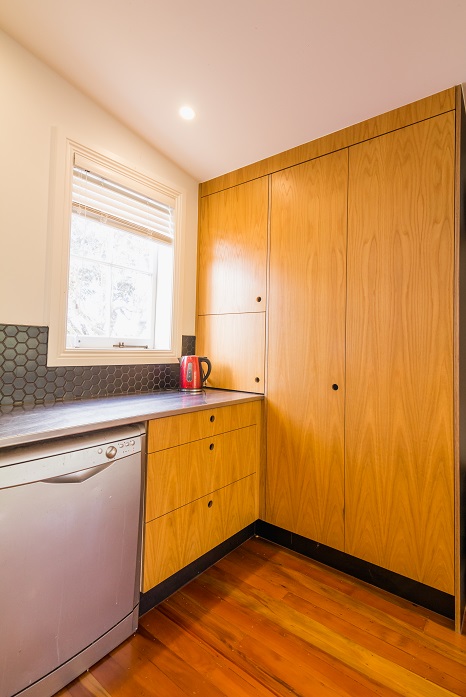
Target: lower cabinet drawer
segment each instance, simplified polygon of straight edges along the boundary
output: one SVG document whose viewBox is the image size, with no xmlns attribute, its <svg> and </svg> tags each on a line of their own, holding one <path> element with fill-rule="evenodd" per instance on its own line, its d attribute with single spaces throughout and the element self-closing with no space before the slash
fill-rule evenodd
<svg viewBox="0 0 466 697">
<path fill-rule="evenodd" d="M 162 450 L 243 427 L 260 423 L 261 401 L 252 401 L 233 405 L 208 409 L 151 420 L 148 426 L 147 445 L 148 453 Z"/>
<path fill-rule="evenodd" d="M 257 519 L 256 475 L 254 474 L 245 478 L 149 522 L 145 527 L 143 579 L 143 592 L 147 591 L 198 558 Z"/>
<path fill-rule="evenodd" d="M 257 431 L 256 425 L 244 428 L 154 453 L 148 456 L 145 518 L 146 522 L 165 514 L 257 471 L 258 467 Z"/>
</svg>

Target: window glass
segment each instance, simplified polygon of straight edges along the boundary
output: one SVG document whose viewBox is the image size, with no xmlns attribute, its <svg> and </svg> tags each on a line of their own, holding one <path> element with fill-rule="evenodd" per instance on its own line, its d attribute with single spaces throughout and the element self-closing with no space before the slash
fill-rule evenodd
<svg viewBox="0 0 466 697">
<path fill-rule="evenodd" d="M 81 168 L 75 168 L 73 180 L 67 313 L 66 348 L 112 348 L 137 347 L 170 351 L 173 296 L 173 253 L 174 209 Z"/>
</svg>

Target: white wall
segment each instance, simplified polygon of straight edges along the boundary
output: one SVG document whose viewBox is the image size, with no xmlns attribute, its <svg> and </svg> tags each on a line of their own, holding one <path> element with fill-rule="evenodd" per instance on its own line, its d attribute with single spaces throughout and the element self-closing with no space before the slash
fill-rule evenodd
<svg viewBox="0 0 466 697">
<path fill-rule="evenodd" d="M 48 325 L 47 306 L 47 258 L 50 172 L 52 129 L 57 126 L 72 137 L 79 137 L 84 144 L 110 153 L 132 165 L 186 191 L 186 212 L 184 246 L 182 334 L 194 334 L 195 322 L 197 215 L 198 185 L 196 181 L 27 51 L 0 30 L 0 324 Z"/>
</svg>

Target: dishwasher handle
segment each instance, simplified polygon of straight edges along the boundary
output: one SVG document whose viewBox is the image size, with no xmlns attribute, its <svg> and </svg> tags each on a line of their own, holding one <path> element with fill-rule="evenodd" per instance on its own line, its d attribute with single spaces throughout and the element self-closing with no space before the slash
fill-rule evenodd
<svg viewBox="0 0 466 697">
<path fill-rule="evenodd" d="M 89 468 L 67 474 L 40 480 L 43 483 L 55 483 L 59 484 L 64 483 L 80 483 L 89 479 L 110 466 L 114 461 L 108 462 Z"/>
</svg>

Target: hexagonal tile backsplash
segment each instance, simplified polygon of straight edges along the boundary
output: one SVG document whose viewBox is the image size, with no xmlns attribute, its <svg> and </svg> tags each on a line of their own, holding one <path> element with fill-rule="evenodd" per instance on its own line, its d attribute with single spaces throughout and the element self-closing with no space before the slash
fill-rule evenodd
<svg viewBox="0 0 466 697">
<path fill-rule="evenodd" d="M 2 407 L 53 403 L 57 401 L 69 401 L 88 398 L 150 392 L 177 389 L 179 385 L 179 370 L 177 364 L 155 364 L 116 366 L 68 367 L 46 367 L 48 327 L 5 325 L 0 324 L 0 403 Z M 182 336 L 182 354 L 194 354 L 195 336 Z"/>
</svg>

